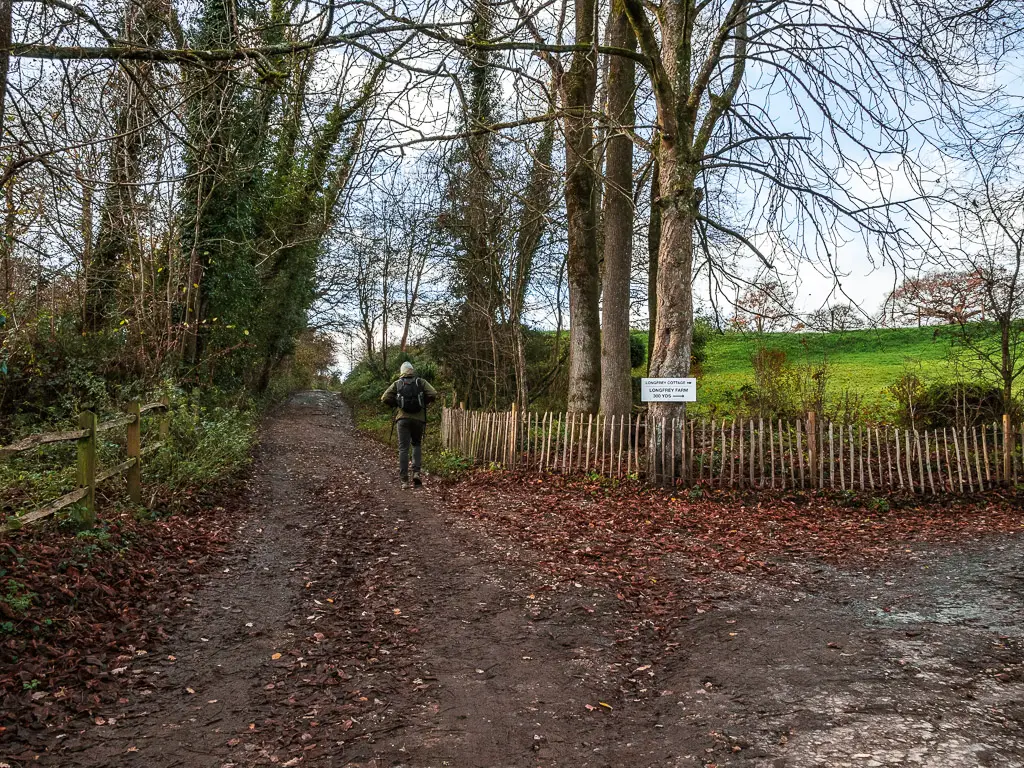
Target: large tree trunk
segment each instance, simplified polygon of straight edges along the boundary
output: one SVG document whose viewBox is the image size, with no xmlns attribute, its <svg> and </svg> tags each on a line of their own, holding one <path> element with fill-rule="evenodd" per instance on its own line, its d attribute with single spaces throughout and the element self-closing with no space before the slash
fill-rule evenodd
<svg viewBox="0 0 1024 768">
<path fill-rule="evenodd" d="M 647 372 L 650 377 L 651 364 L 655 339 L 655 331 L 657 323 L 657 300 L 658 256 L 661 240 L 660 172 L 657 157 L 657 146 L 655 143 L 655 158 L 653 162 L 650 193 L 650 210 L 648 236 L 648 308 L 649 314 L 647 356 Z"/>
<path fill-rule="evenodd" d="M 629 353 L 630 285 L 633 243 L 633 143 L 631 137 L 615 129 L 620 126 L 632 129 L 635 119 L 634 89 L 635 79 L 635 65 L 634 60 L 612 55 L 609 64 L 607 90 L 607 106 L 611 127 L 606 151 L 605 176 L 607 187 L 604 197 L 604 257 L 601 374 L 601 411 L 607 414 L 625 414 L 632 408 L 632 386 Z M 636 39 L 620 0 L 614 0 L 607 28 L 608 45 L 632 50 L 636 49 Z"/>
<path fill-rule="evenodd" d="M 563 79 L 564 128 L 566 144 L 566 169 L 567 255 L 570 323 L 570 340 L 568 410 L 576 412 L 596 412 L 600 404 L 600 288 L 596 200 L 597 176 L 594 164 L 592 111 L 596 87 L 596 61 L 592 51 L 578 51 L 573 54 L 571 66 Z M 595 0 L 575 0 L 576 44 L 591 45 L 594 39 Z"/>
<path fill-rule="evenodd" d="M 1011 355 L 1010 332 L 1013 319 L 1009 316 L 1001 316 L 1000 322 L 1001 376 L 1003 383 L 1003 413 L 1011 413 L 1012 403 L 1012 389 L 1014 374 L 1014 361 Z"/>
<path fill-rule="evenodd" d="M 686 377 L 690 371 L 693 318 L 692 277 L 694 230 L 701 195 L 695 184 L 697 167 L 678 157 L 676 143 L 662 136 L 659 155 L 662 204 L 661 217 L 662 230 L 658 261 L 656 325 L 650 329 L 655 336 L 650 371 L 651 377 Z M 649 407 L 649 424 L 658 425 L 663 417 L 670 423 L 685 416 L 685 405 L 681 403 L 651 403 Z M 660 464 L 661 447 L 656 429 L 649 429 L 647 437 L 649 449 L 648 471 L 651 478 L 664 471 Z M 678 464 L 681 446 L 677 444 L 673 464 Z"/>
</svg>

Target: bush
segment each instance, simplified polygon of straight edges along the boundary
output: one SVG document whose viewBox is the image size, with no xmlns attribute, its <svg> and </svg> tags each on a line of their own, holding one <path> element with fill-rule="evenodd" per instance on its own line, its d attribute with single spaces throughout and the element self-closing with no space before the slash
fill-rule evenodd
<svg viewBox="0 0 1024 768">
<path fill-rule="evenodd" d="M 258 413 L 251 407 L 240 408 L 203 405 L 194 397 L 182 400 L 173 405 L 168 443 L 156 456 L 152 463 L 158 480 L 172 488 L 201 485 L 232 473 L 249 463 L 258 425 Z"/>
<path fill-rule="evenodd" d="M 1004 404 L 1000 387 L 980 382 L 934 382 L 926 384 L 913 374 L 905 374 L 888 387 L 887 391 L 897 404 L 897 417 L 901 426 L 924 429 L 930 429 L 954 426 L 967 426 L 1001 421 L 1003 412 L 1016 413 L 1016 403 Z"/>
<path fill-rule="evenodd" d="M 37 319 L 36 325 L 26 324 L 0 332 L 0 355 L 5 369 L 0 375 L 0 422 L 13 429 L 0 435 L 0 442 L 27 428 L 35 428 L 76 418 L 79 412 L 87 409 L 97 411 L 110 410 L 116 405 L 138 395 L 150 382 L 141 382 L 125 350 L 125 336 L 121 331 L 84 335 L 76 327 L 77 318 L 65 317 L 51 318 L 47 315 Z"/>
<path fill-rule="evenodd" d="M 712 326 L 710 322 L 704 319 L 697 319 L 694 325 L 692 337 L 691 356 L 692 365 L 698 366 L 702 365 L 706 360 L 707 356 L 707 347 L 713 335 L 717 333 L 716 329 Z"/>
<path fill-rule="evenodd" d="M 863 418 L 863 399 L 847 389 L 837 397 L 829 393 L 829 368 L 827 362 L 813 363 L 809 361 L 796 365 L 792 364 L 784 350 L 759 345 L 751 355 L 751 363 L 754 373 L 754 382 L 725 392 L 723 399 L 738 416 L 753 416 L 769 418 L 790 418 L 801 417 L 809 411 L 814 411 L 829 419 L 843 423 Z"/>
<path fill-rule="evenodd" d="M 630 368 L 635 369 L 645 364 L 647 357 L 646 341 L 643 337 L 636 334 L 631 333 L 629 337 L 629 354 Z"/>
</svg>

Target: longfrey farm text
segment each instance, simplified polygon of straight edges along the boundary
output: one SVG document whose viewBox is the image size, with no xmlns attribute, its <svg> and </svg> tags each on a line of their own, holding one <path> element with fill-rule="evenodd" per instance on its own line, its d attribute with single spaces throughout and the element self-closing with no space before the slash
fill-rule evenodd
<svg viewBox="0 0 1024 768">
<path fill-rule="evenodd" d="M 641 378 L 641 398 L 643 402 L 696 402 L 696 378 Z"/>
</svg>

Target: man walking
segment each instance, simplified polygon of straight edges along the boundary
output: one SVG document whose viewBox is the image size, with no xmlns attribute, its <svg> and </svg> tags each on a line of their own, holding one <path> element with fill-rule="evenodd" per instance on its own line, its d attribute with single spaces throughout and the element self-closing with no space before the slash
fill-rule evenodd
<svg viewBox="0 0 1024 768">
<path fill-rule="evenodd" d="M 426 407 L 437 398 L 437 392 L 428 382 L 416 376 L 413 365 L 408 361 L 401 364 L 399 379 L 390 385 L 380 399 L 385 403 L 396 408 L 395 420 L 398 434 L 400 475 L 403 489 L 409 488 L 409 452 L 412 447 L 412 483 L 416 487 L 423 485 L 420 474 L 422 453 L 422 440 L 426 424 Z"/>
</svg>

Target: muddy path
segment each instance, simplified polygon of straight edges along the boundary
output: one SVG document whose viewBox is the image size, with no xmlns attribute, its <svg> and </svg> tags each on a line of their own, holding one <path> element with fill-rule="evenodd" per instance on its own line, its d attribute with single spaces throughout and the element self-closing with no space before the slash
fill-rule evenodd
<svg viewBox="0 0 1024 768">
<path fill-rule="evenodd" d="M 771 581 L 737 574 L 719 582 L 716 593 L 681 596 L 678 609 L 689 617 L 660 632 L 619 599 L 612 584 L 552 583 L 533 565 L 530 552 L 459 511 L 459 500 L 441 485 L 406 493 L 396 487 L 389 452 L 357 434 L 345 405 L 328 393 L 304 393 L 268 417 L 248 492 L 250 513 L 238 521 L 234 551 L 200 589 L 184 597 L 169 641 L 117 660 L 109 672 L 122 681 L 118 703 L 30 744 L 13 745 L 0 764 L 142 768 L 258 766 L 322 766 L 438 768 L 709 766 L 1024 766 L 1024 541 L 1017 536 L 967 548 L 921 551 L 892 569 L 845 570 L 796 561 Z"/>
</svg>

